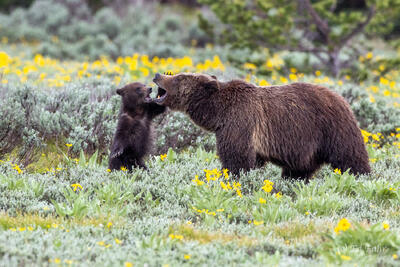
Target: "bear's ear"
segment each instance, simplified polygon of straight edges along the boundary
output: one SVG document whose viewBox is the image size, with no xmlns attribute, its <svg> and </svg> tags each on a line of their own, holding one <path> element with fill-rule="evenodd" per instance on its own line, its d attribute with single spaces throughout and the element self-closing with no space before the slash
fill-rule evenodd
<svg viewBox="0 0 400 267">
<path fill-rule="evenodd" d="M 219 89 L 219 82 L 216 80 L 212 80 L 207 82 L 206 82 L 204 86 L 206 90 L 211 92 L 218 91 Z"/>
<path fill-rule="evenodd" d="M 119 88 L 121 89 L 117 89 L 116 92 L 117 94 L 122 96 L 123 94 L 123 88 Z"/>
<path fill-rule="evenodd" d="M 211 75 L 211 77 L 215 79 L 216 81 L 217 79 L 217 77 L 215 75 Z"/>
</svg>

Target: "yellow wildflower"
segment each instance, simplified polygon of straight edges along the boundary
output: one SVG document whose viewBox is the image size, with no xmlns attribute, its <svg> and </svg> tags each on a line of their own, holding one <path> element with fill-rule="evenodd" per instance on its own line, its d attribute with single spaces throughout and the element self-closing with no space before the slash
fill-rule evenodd
<svg viewBox="0 0 400 267">
<path fill-rule="evenodd" d="M 216 169 L 210 170 L 204 169 L 204 171 L 206 174 L 206 178 L 207 182 L 211 182 L 209 181 L 212 180 L 214 181 L 218 179 L 222 174 L 221 172 Z"/>
<path fill-rule="evenodd" d="M 241 184 L 239 182 L 235 182 L 234 180 L 233 184 L 233 188 L 236 189 L 241 188 Z M 229 187 L 230 187 L 229 181 L 228 183 Z M 231 187 L 230 189 L 232 189 Z"/>
<path fill-rule="evenodd" d="M 18 174 L 24 173 L 23 172 L 17 164 L 15 164 L 13 168 L 13 169 L 17 170 Z"/>
<path fill-rule="evenodd" d="M 11 61 L 11 59 L 8 55 L 8 54 L 2 51 L 0 51 L 0 68 L 8 66 Z"/>
<path fill-rule="evenodd" d="M 197 185 L 200 186 L 204 184 L 204 181 L 202 181 L 198 179 L 198 175 L 197 175 L 194 177 L 196 178 L 191 181 L 193 182 Z"/>
<path fill-rule="evenodd" d="M 124 265 L 124 267 L 133 267 L 133 264 L 130 262 L 125 262 Z"/>
<path fill-rule="evenodd" d="M 334 170 L 335 174 L 337 174 L 341 175 L 341 170 L 337 168 Z"/>
<path fill-rule="evenodd" d="M 222 181 L 220 181 L 220 184 L 223 190 L 227 190 L 225 191 L 229 190 L 227 185 Z"/>
<path fill-rule="evenodd" d="M 351 260 L 351 257 L 345 255 L 341 255 L 341 259 L 345 260 L 346 261 Z"/>
<path fill-rule="evenodd" d="M 69 144 L 64 144 L 68 147 L 71 147 L 73 145 L 71 144 L 67 143 Z"/>
<path fill-rule="evenodd" d="M 259 221 L 255 220 L 253 221 L 254 225 L 260 225 L 264 224 L 264 221 Z"/>
<path fill-rule="evenodd" d="M 229 179 L 229 170 L 225 168 L 221 171 L 223 171 L 223 174 L 225 179 Z"/>
<path fill-rule="evenodd" d="M 378 93 L 379 91 L 379 87 L 374 85 L 373 85 L 369 87 L 374 93 Z"/>
<path fill-rule="evenodd" d="M 293 81 L 297 81 L 298 79 L 297 75 L 292 73 L 292 74 L 289 75 L 289 79 Z"/>
<path fill-rule="evenodd" d="M 82 189 L 84 188 L 79 184 L 77 183 L 75 184 L 71 184 L 71 187 L 73 187 L 73 191 L 77 191 L 79 189 L 83 190 Z"/>
<path fill-rule="evenodd" d="M 246 63 L 242 66 L 246 69 L 251 70 L 255 70 L 257 68 L 255 64 L 251 63 Z"/>
<path fill-rule="evenodd" d="M 391 226 L 387 223 L 383 223 L 382 225 L 385 230 L 388 230 L 390 227 Z"/>
<path fill-rule="evenodd" d="M 259 200 L 260 205 L 261 204 L 265 204 L 266 203 L 266 199 L 260 197 Z"/>
<path fill-rule="evenodd" d="M 384 85 L 389 85 L 389 80 L 383 77 L 380 77 L 380 83 Z"/>
<path fill-rule="evenodd" d="M 236 191 L 238 196 L 242 198 L 242 194 L 240 189 L 237 189 Z"/>
<path fill-rule="evenodd" d="M 259 81 L 259 86 L 268 86 L 271 84 L 269 82 L 263 79 Z"/>
<path fill-rule="evenodd" d="M 375 102 L 375 98 L 371 95 L 369 95 L 369 100 L 372 104 L 373 103 Z"/>
<path fill-rule="evenodd" d="M 351 227 L 351 223 L 345 218 L 344 218 L 340 220 L 334 230 L 337 234 L 341 231 L 346 231 Z"/>
<path fill-rule="evenodd" d="M 385 95 L 383 96 L 390 96 L 391 94 L 389 90 L 384 90 L 383 94 Z"/>
<path fill-rule="evenodd" d="M 171 234 L 169 236 L 170 239 L 174 239 L 183 240 L 183 235 L 179 235 Z"/>
<path fill-rule="evenodd" d="M 124 166 L 123 165 L 120 169 L 120 170 L 125 172 L 126 170 L 127 172 L 127 168 Z"/>
<path fill-rule="evenodd" d="M 165 161 L 164 160 L 167 156 L 167 154 L 164 154 L 160 155 L 160 157 L 161 161 Z"/>
<path fill-rule="evenodd" d="M 268 180 L 264 180 L 264 186 L 262 187 L 262 191 L 263 190 L 268 193 L 272 191 L 273 187 L 273 185 L 274 183 Z"/>
<path fill-rule="evenodd" d="M 191 257 L 191 255 L 187 254 L 185 254 L 184 257 L 185 260 L 189 260 Z"/>
</svg>

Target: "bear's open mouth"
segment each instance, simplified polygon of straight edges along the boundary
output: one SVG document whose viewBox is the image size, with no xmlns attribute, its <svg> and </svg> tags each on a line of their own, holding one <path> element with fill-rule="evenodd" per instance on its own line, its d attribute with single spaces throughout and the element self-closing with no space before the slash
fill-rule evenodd
<svg viewBox="0 0 400 267">
<path fill-rule="evenodd" d="M 152 102 L 152 99 L 150 95 L 152 91 L 152 88 L 148 88 L 147 94 L 144 99 L 145 104 L 146 103 L 148 103 Z"/>
<path fill-rule="evenodd" d="M 164 89 L 160 87 L 158 87 L 157 97 L 154 99 L 154 103 L 155 102 L 159 104 L 161 104 L 165 99 L 167 95 L 167 91 Z"/>
</svg>

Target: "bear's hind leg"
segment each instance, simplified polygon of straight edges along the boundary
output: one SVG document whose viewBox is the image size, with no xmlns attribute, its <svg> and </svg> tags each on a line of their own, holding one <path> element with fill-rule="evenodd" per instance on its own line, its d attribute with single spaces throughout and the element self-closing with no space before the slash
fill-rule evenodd
<svg viewBox="0 0 400 267">
<path fill-rule="evenodd" d="M 360 174 L 367 174 L 371 172 L 368 155 L 364 142 L 359 129 L 355 124 L 353 128 L 349 127 L 348 131 L 352 131 L 354 133 L 348 133 L 347 136 L 342 135 L 330 142 L 330 146 L 326 150 L 326 154 L 329 150 L 329 154 L 327 156 L 327 163 L 330 163 L 333 169 L 340 169 L 342 173 L 349 169 L 349 172 L 355 175 Z"/>
</svg>

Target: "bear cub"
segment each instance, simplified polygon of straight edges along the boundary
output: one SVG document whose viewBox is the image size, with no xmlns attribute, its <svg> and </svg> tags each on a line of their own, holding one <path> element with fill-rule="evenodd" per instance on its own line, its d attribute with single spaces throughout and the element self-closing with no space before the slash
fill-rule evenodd
<svg viewBox="0 0 400 267">
<path fill-rule="evenodd" d="M 123 166 L 130 171 L 135 167 L 147 169 L 144 162 L 144 157 L 149 153 L 153 143 L 153 133 L 152 120 L 158 115 L 164 112 L 166 108 L 152 102 L 150 95 L 152 89 L 139 82 L 135 82 L 127 85 L 121 89 L 117 89 L 116 93 L 122 97 L 122 101 L 116 130 L 112 144 L 109 159 L 109 170 L 120 170 Z"/>
</svg>

